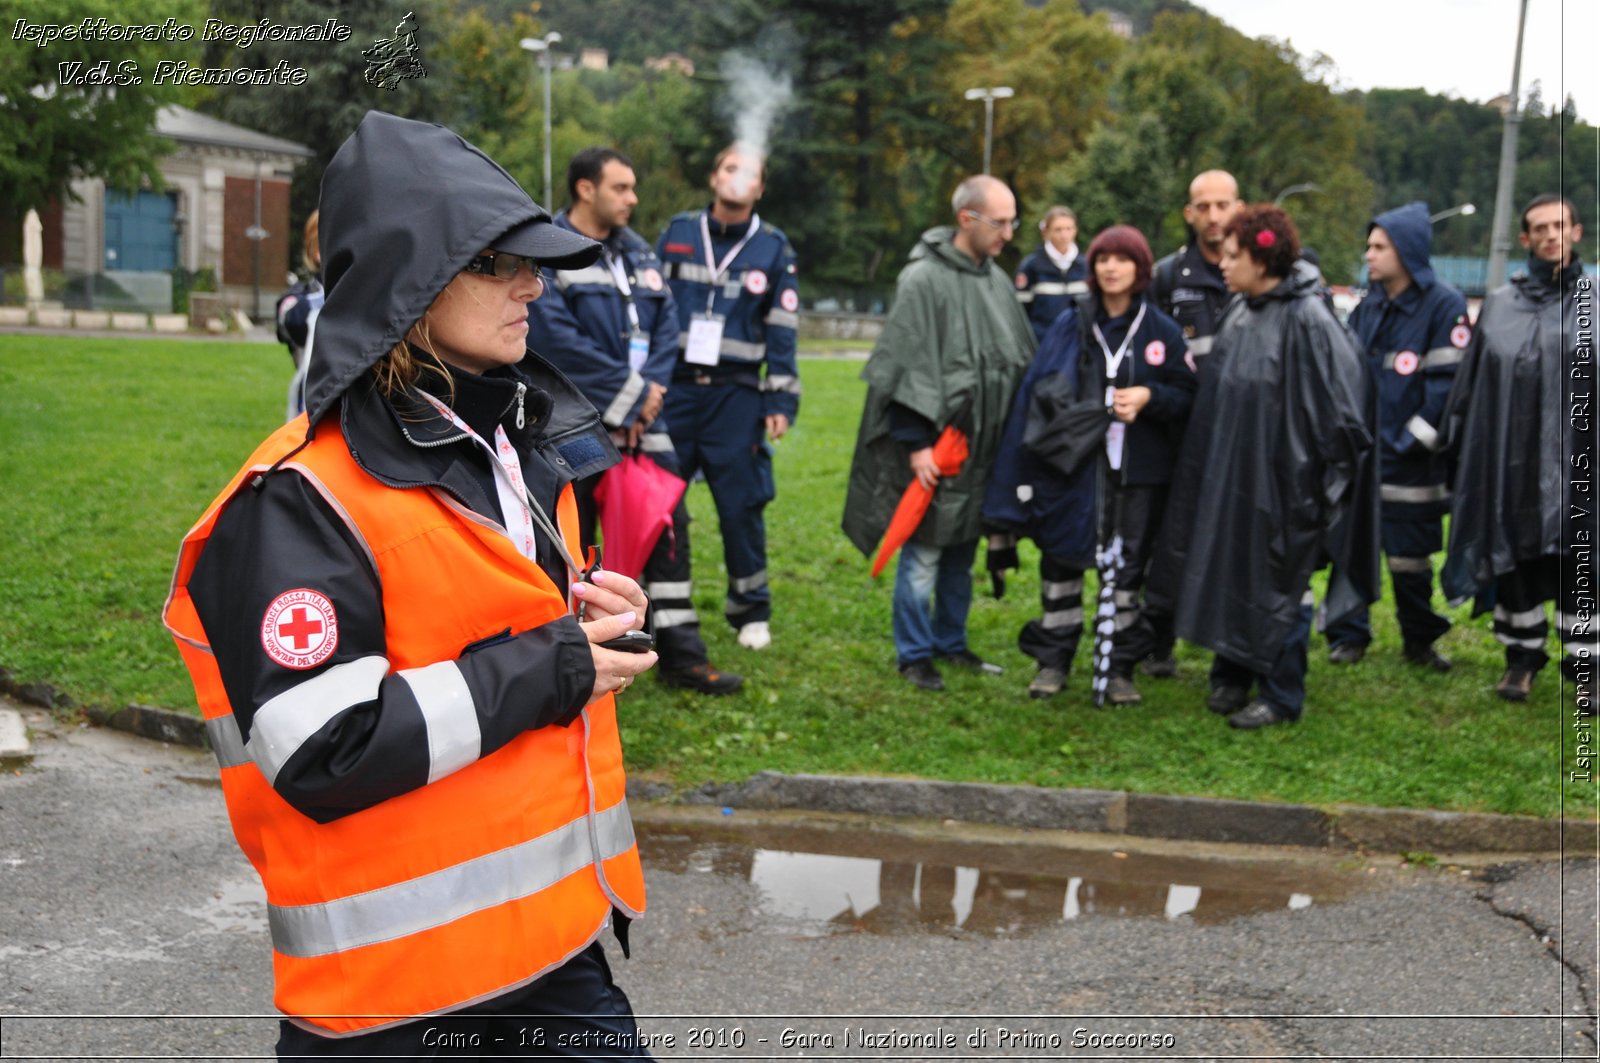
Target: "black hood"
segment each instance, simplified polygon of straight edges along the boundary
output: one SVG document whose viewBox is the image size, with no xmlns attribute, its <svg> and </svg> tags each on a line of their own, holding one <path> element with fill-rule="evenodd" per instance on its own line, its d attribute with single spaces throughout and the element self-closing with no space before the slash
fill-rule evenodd
<svg viewBox="0 0 1600 1063">
<path fill-rule="evenodd" d="M 316 325 L 315 346 L 306 384 L 306 407 L 311 426 L 324 417 L 350 385 L 395 346 L 466 263 L 515 228 L 514 244 L 498 249 L 533 254 L 556 268 L 578 268 L 596 259 L 600 245 L 549 224 L 549 217 L 505 170 L 453 131 L 372 110 L 338 151 L 325 172 L 319 206 L 325 302 Z"/>
</svg>

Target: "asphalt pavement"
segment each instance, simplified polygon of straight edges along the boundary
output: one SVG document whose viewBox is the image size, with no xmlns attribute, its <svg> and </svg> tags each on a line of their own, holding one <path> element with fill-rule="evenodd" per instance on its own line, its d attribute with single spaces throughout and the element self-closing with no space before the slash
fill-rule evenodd
<svg viewBox="0 0 1600 1063">
<path fill-rule="evenodd" d="M 943 819 L 636 802 L 651 909 L 633 931 L 633 958 L 612 961 L 660 1058 L 1595 1059 L 1596 866 L 1591 860 L 1481 854 L 1417 864 L 1343 848 L 1175 842 L 1114 833 L 1030 829 Z M 210 754 L 24 709 L 32 759 L 11 761 L 0 783 L 0 1059 L 269 1058 L 275 1035 L 263 891 L 233 842 Z M 1207 911 L 1211 875 L 1278 901 Z M 793 897 L 806 883 L 846 899 L 810 905 Z"/>
</svg>

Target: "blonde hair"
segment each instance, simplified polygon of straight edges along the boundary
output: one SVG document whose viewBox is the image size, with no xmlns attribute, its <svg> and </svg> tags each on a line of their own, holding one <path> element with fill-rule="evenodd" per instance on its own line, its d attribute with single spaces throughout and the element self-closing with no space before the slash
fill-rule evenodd
<svg viewBox="0 0 1600 1063">
<path fill-rule="evenodd" d="M 303 233 L 302 261 L 306 269 L 314 275 L 320 274 L 321 260 L 319 237 L 319 220 L 320 210 L 314 210 L 307 219 Z"/>
<path fill-rule="evenodd" d="M 446 403 L 453 407 L 454 392 L 453 381 L 444 363 L 433 347 L 429 330 L 428 315 L 432 308 L 432 303 L 402 339 L 374 364 L 372 371 L 378 391 L 392 401 L 400 397 L 417 385 L 424 372 L 433 373 L 445 382 L 447 392 Z M 445 295 L 446 287 L 435 300 Z"/>
</svg>

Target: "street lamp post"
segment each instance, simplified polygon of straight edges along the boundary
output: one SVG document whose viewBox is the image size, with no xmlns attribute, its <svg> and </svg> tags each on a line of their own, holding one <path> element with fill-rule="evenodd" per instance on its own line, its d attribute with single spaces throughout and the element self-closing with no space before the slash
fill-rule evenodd
<svg viewBox="0 0 1600 1063">
<path fill-rule="evenodd" d="M 983 174 L 988 175 L 991 170 L 993 124 L 994 100 L 1009 98 L 1014 95 L 1014 89 L 1006 86 L 976 88 L 965 90 L 965 100 L 983 100 L 985 110 L 985 128 L 983 162 Z"/>
<path fill-rule="evenodd" d="M 1516 168 L 1517 148 L 1521 118 L 1519 101 L 1520 73 L 1528 0 L 1521 0 L 1511 86 L 1503 129 L 1496 197 L 1491 228 L 1491 246 L 1486 287 L 1490 292 L 1503 284 L 1511 251 L 1510 227 Z"/>
<path fill-rule="evenodd" d="M 520 47 L 539 56 L 538 60 L 544 71 L 543 88 L 543 158 L 544 204 L 547 211 L 553 211 L 553 199 L 551 157 L 551 95 L 552 45 L 563 38 L 559 32 L 552 31 L 539 38 L 521 38 Z"/>
<path fill-rule="evenodd" d="M 1465 216 L 1474 214 L 1477 210 L 1473 203 L 1468 202 L 1430 215 L 1429 219 L 1430 223 L 1436 223 L 1447 218 L 1459 215 Z"/>
</svg>

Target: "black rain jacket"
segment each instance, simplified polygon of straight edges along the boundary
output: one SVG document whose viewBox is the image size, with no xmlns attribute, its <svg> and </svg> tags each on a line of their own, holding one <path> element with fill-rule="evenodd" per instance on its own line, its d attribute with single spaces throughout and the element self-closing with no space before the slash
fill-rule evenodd
<svg viewBox="0 0 1600 1063">
<path fill-rule="evenodd" d="M 1146 592 L 1151 605 L 1173 614 L 1177 635 L 1259 672 L 1269 672 L 1296 618 L 1312 572 L 1332 559 L 1336 570 L 1327 603 L 1330 619 L 1379 597 L 1377 467 L 1374 441 L 1375 401 L 1366 368 L 1351 336 L 1321 302 L 1315 268 L 1300 262 L 1292 276 L 1265 295 L 1236 299 L 1224 316 L 1204 373 L 1174 478 L 1167 519 Z"/>
</svg>

